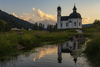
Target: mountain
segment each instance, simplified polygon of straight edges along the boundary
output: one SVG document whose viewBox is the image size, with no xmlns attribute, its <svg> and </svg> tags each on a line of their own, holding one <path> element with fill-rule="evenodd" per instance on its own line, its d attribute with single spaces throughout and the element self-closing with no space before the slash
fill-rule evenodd
<svg viewBox="0 0 100 67">
<path fill-rule="evenodd" d="M 21 29 L 22 28 L 30 28 L 34 25 L 31 23 L 30 23 L 27 21 L 17 18 L 14 16 L 5 12 L 1 10 L 0 11 L 0 19 L 1 19 L 11 24 L 12 26 L 12 27 Z"/>
<path fill-rule="evenodd" d="M 96 20 L 93 22 L 93 25 L 83 28 L 83 31 L 88 32 L 90 33 L 91 32 L 95 33 L 96 34 L 97 32 L 100 32 L 100 20 Z M 92 33 L 91 33 L 92 34 Z"/>
<path fill-rule="evenodd" d="M 35 24 L 35 22 L 31 19 L 30 19 L 27 21 L 33 24 Z"/>
<path fill-rule="evenodd" d="M 94 25 L 92 24 L 86 24 L 82 25 L 82 28 Z"/>
</svg>

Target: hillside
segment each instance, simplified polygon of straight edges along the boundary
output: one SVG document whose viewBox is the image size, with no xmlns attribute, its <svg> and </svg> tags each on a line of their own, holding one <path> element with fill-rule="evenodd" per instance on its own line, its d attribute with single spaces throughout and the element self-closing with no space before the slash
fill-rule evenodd
<svg viewBox="0 0 100 67">
<path fill-rule="evenodd" d="M 20 28 L 18 29 L 23 28 L 31 28 L 33 24 L 32 24 L 27 21 L 25 21 L 21 19 L 14 17 L 14 16 L 7 13 L 1 10 L 0 11 L 0 19 L 1 19 L 11 24 L 12 26 L 13 27 Z"/>
<path fill-rule="evenodd" d="M 89 61 L 90 61 L 93 66 L 94 67 L 100 67 L 100 20 L 95 20 L 92 26 L 87 27 L 82 29 L 83 30 L 85 35 L 89 38 L 90 42 L 87 43 L 86 47 L 85 52 Z"/>
<path fill-rule="evenodd" d="M 100 20 L 95 20 L 93 24 L 93 25 L 88 26 L 84 28 L 83 29 L 84 32 L 89 32 L 87 33 L 91 32 L 95 32 L 93 33 L 98 32 L 100 32 Z"/>
<path fill-rule="evenodd" d="M 87 26 L 92 26 L 94 24 L 85 24 L 81 26 L 83 27 L 81 28 L 89 27 Z"/>
</svg>

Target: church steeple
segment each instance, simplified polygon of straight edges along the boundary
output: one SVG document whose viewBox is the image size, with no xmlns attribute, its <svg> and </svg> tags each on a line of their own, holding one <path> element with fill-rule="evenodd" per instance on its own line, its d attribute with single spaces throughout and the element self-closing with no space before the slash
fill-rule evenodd
<svg viewBox="0 0 100 67">
<path fill-rule="evenodd" d="M 74 3 L 74 5 L 73 12 L 77 12 L 77 8 L 76 7 Z"/>
</svg>

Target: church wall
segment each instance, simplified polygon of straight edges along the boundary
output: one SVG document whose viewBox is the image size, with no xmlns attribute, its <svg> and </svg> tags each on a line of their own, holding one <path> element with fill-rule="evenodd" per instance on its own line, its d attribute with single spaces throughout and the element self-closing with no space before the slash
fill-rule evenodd
<svg viewBox="0 0 100 67">
<path fill-rule="evenodd" d="M 62 29 L 75 28 L 82 28 L 82 19 L 78 18 L 69 19 L 69 20 L 65 21 L 59 21 L 61 20 L 61 16 L 58 16 L 57 22 L 58 26 L 58 29 Z M 68 23 L 68 26 L 66 26 L 66 23 Z M 73 22 L 70 22 L 68 21 L 71 20 Z M 76 21 L 76 25 L 75 23 Z M 62 25 L 61 26 L 61 24 L 62 24 Z M 80 25 L 79 26 L 79 24 L 80 24 Z"/>
<path fill-rule="evenodd" d="M 69 27 L 65 25 L 69 22 L 67 21 L 62 21 L 63 25 L 63 29 L 64 29 L 68 28 Z"/>
<path fill-rule="evenodd" d="M 62 29 L 75 28 L 82 28 L 82 19 L 78 18 L 79 19 L 68 19 L 72 21 L 73 22 L 65 21 L 59 21 L 57 22 L 58 26 L 58 29 Z M 68 26 L 66 26 L 66 23 L 68 23 Z M 80 22 L 80 26 L 79 24 Z M 62 27 L 61 25 L 62 23 Z M 75 25 L 75 23 L 76 23 L 76 24 Z"/>
<path fill-rule="evenodd" d="M 72 28 L 78 28 L 78 19 L 71 19 L 72 21 Z"/>
<path fill-rule="evenodd" d="M 72 21 L 71 23 L 67 24 L 69 25 L 69 28 L 73 28 L 72 24 L 73 25 Z"/>
<path fill-rule="evenodd" d="M 82 19 L 78 18 L 76 19 L 72 18 L 74 19 L 71 19 L 72 23 L 72 28 L 82 28 Z M 75 25 L 75 23 L 76 23 L 76 24 Z M 79 24 L 80 24 L 80 25 L 79 26 Z"/>
<path fill-rule="evenodd" d="M 78 18 L 78 19 L 79 25 L 78 23 L 78 28 L 82 28 L 82 19 Z"/>
</svg>

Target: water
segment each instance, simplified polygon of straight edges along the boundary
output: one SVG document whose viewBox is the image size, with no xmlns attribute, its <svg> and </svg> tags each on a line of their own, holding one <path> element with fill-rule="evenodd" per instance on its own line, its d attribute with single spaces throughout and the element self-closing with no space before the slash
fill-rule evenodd
<svg viewBox="0 0 100 67">
<path fill-rule="evenodd" d="M 69 46 L 69 42 L 71 45 L 71 42 L 69 41 L 67 42 L 66 42 L 58 44 L 51 45 L 47 45 L 40 47 L 34 49 L 28 52 L 23 53 L 15 57 L 8 59 L 0 60 L 0 67 L 91 67 L 88 63 L 86 58 L 83 56 L 85 54 L 82 54 L 80 49 L 77 48 L 79 47 L 76 43 L 76 46 L 70 45 Z"/>
</svg>

